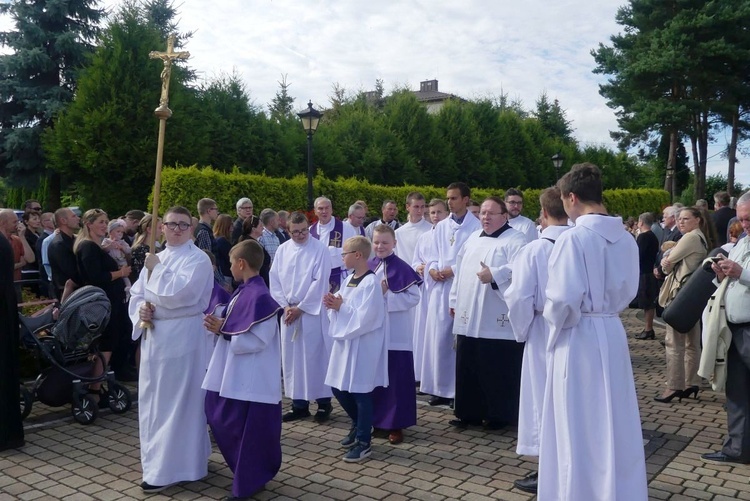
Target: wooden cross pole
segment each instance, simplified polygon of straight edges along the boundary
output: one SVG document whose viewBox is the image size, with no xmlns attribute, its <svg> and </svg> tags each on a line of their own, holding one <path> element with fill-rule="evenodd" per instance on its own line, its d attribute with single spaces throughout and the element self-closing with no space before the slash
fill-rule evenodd
<svg viewBox="0 0 750 501">
<path fill-rule="evenodd" d="M 168 106 L 168 99 L 172 62 L 176 59 L 186 59 L 190 56 L 189 52 L 174 52 L 175 35 L 169 35 L 167 42 L 167 52 L 153 51 L 148 54 L 151 59 L 161 59 L 163 63 L 163 69 L 161 73 L 161 93 L 159 105 L 154 112 L 159 122 L 159 126 L 154 186 L 153 191 L 153 200 L 151 226 L 148 243 L 150 252 L 155 252 L 156 225 L 158 221 L 160 198 L 161 174 L 162 169 L 166 124 L 167 119 L 171 118 L 172 112 Z M 141 322 L 140 327 L 144 329 L 154 328 L 150 322 Z M 150 278 L 151 273 L 149 269 L 148 276 Z"/>
</svg>

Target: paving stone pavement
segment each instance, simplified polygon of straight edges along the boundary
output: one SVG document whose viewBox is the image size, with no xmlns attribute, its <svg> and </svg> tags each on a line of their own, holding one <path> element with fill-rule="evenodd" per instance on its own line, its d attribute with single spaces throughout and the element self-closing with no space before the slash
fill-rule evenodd
<svg viewBox="0 0 750 501">
<path fill-rule="evenodd" d="M 283 466 L 280 472 L 254 500 L 445 500 L 526 500 L 535 498 L 512 488 L 512 481 L 536 469 L 536 459 L 515 454 L 516 428 L 488 432 L 477 428 L 459 432 L 447 424 L 452 415 L 447 407 L 430 408 L 420 396 L 418 425 L 406 431 L 404 443 L 393 447 L 383 439 L 373 439 L 373 453 L 369 460 L 355 464 L 341 462 L 342 450 L 336 444 L 349 429 L 341 408 L 336 407 L 331 422 L 318 425 L 310 419 L 282 425 Z M 138 441 L 137 407 L 121 416 L 104 411 L 92 425 L 84 426 L 74 423 L 68 409 L 53 409 L 37 403 L 25 424 L 27 445 L 21 450 L 0 452 L 0 500 L 96 500 L 107 501 L 137 499 L 164 500 L 223 499 L 231 485 L 231 474 L 215 446 L 210 459 L 208 476 L 202 481 L 181 484 L 156 495 L 142 494 Z M 750 466 L 709 465 L 701 462 L 699 454 L 720 449 L 725 430 L 724 396 L 703 388 L 698 399 L 661 405 L 651 399 L 663 389 L 665 365 L 663 347 L 656 341 L 638 341 L 631 337 L 643 328 L 638 311 L 628 310 L 621 315 L 631 338 L 629 342 L 643 426 L 650 500 L 750 500 Z M 663 339 L 664 329 L 657 326 L 657 336 Z"/>
</svg>

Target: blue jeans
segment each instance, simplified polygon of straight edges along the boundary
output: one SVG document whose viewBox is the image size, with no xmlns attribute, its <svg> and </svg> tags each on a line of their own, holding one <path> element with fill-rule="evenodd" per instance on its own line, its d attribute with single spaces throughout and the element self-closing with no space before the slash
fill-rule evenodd
<svg viewBox="0 0 750 501">
<path fill-rule="evenodd" d="M 292 407 L 295 409 L 309 409 L 309 402 L 306 400 L 294 399 L 292 402 Z M 316 399 L 316 404 L 317 402 L 318 407 L 330 405 L 331 401 L 330 397 L 322 398 Z"/>
<path fill-rule="evenodd" d="M 356 428 L 356 438 L 361 443 L 369 445 L 371 440 L 371 431 L 373 419 L 373 410 L 372 393 L 352 393 L 332 388 L 333 393 L 339 402 L 341 406 L 352 420 L 352 427 Z"/>
</svg>

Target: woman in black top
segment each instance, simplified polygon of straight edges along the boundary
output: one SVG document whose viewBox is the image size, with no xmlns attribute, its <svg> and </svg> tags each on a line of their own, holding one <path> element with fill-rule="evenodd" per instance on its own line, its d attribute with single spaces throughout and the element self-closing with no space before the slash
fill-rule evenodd
<svg viewBox="0 0 750 501">
<path fill-rule="evenodd" d="M 91 209 L 82 216 L 82 227 L 77 236 L 74 246 L 81 285 L 91 285 L 101 288 L 106 294 L 111 304 L 111 313 L 109 322 L 99 340 L 99 347 L 106 365 L 112 357 L 112 367 L 118 374 L 127 369 L 127 357 L 131 342 L 132 324 L 129 317 L 124 277 L 130 276 L 130 266 L 119 267 L 113 258 L 100 245 L 107 233 L 108 217 L 102 209 Z M 92 390 L 98 391 L 98 385 L 91 385 Z"/>
<path fill-rule="evenodd" d="M 132 258 L 130 279 L 132 284 L 139 278 L 140 273 L 144 266 L 146 254 L 150 251 L 149 243 L 150 239 L 151 224 L 152 216 L 147 213 L 139 222 L 137 234 L 133 243 L 131 257 Z M 157 254 L 160 249 L 159 243 L 160 233 L 160 224 L 156 225 L 156 244 Z"/>
<path fill-rule="evenodd" d="M 239 242 L 249 239 L 253 239 L 257 242 L 258 237 L 262 235 L 263 229 L 260 220 L 257 216 L 252 216 L 246 218 L 243 224 L 242 236 L 239 238 Z M 263 263 L 259 271 L 259 274 L 267 286 L 269 286 L 269 276 L 271 264 L 271 258 L 269 254 L 261 244 L 264 254 Z"/>
</svg>

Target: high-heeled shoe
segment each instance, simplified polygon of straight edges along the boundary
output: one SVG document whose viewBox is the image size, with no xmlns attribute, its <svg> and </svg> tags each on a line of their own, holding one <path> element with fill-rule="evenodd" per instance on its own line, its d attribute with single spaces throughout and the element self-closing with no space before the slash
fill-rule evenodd
<svg viewBox="0 0 750 501">
<path fill-rule="evenodd" d="M 669 403 L 676 397 L 681 402 L 683 395 L 685 390 L 675 390 L 670 394 L 664 397 L 658 396 L 654 397 L 654 401 L 665 403 Z"/>
<path fill-rule="evenodd" d="M 697 396 L 699 392 L 699 387 L 697 386 L 692 386 L 682 391 L 682 395 L 680 395 L 684 398 L 691 398 L 691 396 L 691 395 L 695 395 L 692 398 L 696 399 L 697 401 Z"/>
</svg>

